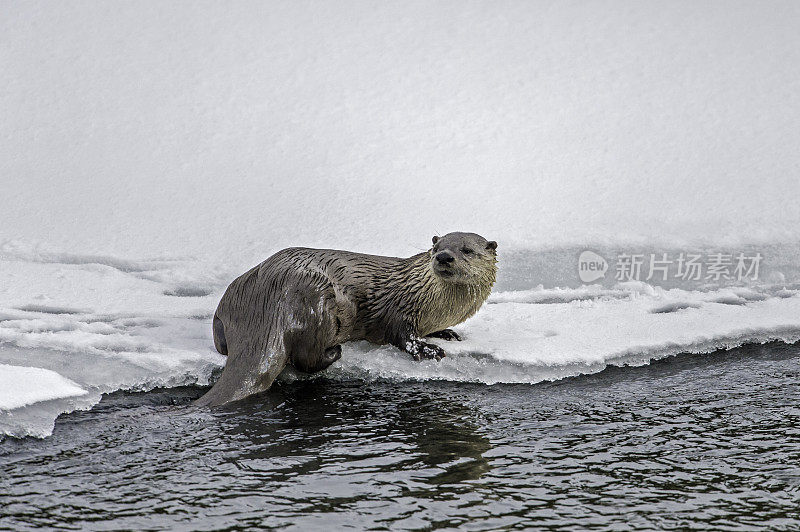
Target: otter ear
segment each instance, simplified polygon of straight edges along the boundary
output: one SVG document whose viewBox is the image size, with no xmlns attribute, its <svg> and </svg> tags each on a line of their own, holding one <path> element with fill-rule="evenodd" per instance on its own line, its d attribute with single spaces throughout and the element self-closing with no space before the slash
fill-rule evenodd
<svg viewBox="0 0 800 532">
<path fill-rule="evenodd" d="M 439 237 L 437 236 L 433 236 L 432 241 L 432 242 L 434 245 L 439 241 Z"/>
<path fill-rule="evenodd" d="M 488 241 L 486 245 L 486 249 L 492 250 L 496 250 L 497 248 L 497 242 L 495 241 Z"/>
</svg>

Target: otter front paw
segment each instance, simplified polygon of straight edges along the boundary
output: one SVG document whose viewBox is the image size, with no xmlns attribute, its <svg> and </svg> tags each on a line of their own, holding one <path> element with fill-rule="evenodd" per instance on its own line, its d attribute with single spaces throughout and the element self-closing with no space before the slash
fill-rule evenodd
<svg viewBox="0 0 800 532">
<path fill-rule="evenodd" d="M 412 356 L 416 361 L 420 361 L 423 359 L 431 359 L 440 360 L 446 356 L 445 351 L 440 347 L 436 345 L 420 341 L 415 339 L 405 343 L 405 351 L 412 355 Z"/>
<path fill-rule="evenodd" d="M 451 329 L 443 329 L 445 330 L 437 331 L 426 336 L 429 338 L 436 338 L 443 339 L 449 341 L 455 340 L 460 342 L 461 338 L 457 333 Z"/>
</svg>

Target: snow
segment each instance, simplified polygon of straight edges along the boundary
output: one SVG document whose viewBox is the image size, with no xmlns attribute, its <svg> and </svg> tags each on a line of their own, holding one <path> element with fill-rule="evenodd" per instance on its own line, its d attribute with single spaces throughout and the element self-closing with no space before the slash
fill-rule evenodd
<svg viewBox="0 0 800 532">
<path fill-rule="evenodd" d="M 85 395 L 87 391 L 71 381 L 52 371 L 39 368 L 14 366 L 4 364 L 0 364 L 0 410 L 12 410 L 38 402 L 62 398 L 67 398 Z"/>
<path fill-rule="evenodd" d="M 417 363 L 395 349 L 361 344 L 346 346 L 341 360 L 322 375 L 333 378 L 449 380 L 486 383 L 533 383 L 600 371 L 609 365 L 640 365 L 681 353 L 705 353 L 719 349 L 728 349 L 748 343 L 762 343 L 776 340 L 794 342 L 800 339 L 800 296 L 773 297 L 736 304 L 713 302 L 719 292 L 688 292 L 674 289 L 668 291 L 642 284 L 630 286 L 619 286 L 610 297 L 591 286 L 585 288 L 585 298 L 575 299 L 570 295 L 560 302 L 553 302 L 560 290 L 536 290 L 547 303 L 525 302 L 509 302 L 506 293 L 495 294 L 475 317 L 454 329 L 463 337 L 461 342 L 434 341 L 448 352 L 448 356 L 440 362 L 428 361 Z"/>
<path fill-rule="evenodd" d="M 49 403 L 25 406 L 0 403 L 0 434 L 46 436 L 52 432 L 54 419 L 62 413 L 91 407 L 101 399 L 102 394 L 119 390 L 146 391 L 154 388 L 209 383 L 214 373 L 224 362 L 224 357 L 214 351 L 209 323 L 220 292 L 225 284 L 212 266 L 191 261 L 139 261 L 126 259 L 102 260 L 66 254 L 41 255 L 16 246 L 0 246 L 0 359 L 0 364 L 36 367 L 72 382 L 87 394 L 76 401 L 69 395 L 50 397 L 46 381 L 40 386 L 34 381 L 10 378 L 2 381 L 1 397 L 28 397 L 29 392 Z M 196 291 L 185 295 L 186 286 L 196 287 Z"/>
<path fill-rule="evenodd" d="M 43 437 L 51 434 L 58 414 L 92 407 L 104 394 L 119 390 L 146 391 L 159 387 L 210 383 L 226 360 L 213 349 L 211 322 L 214 307 L 230 279 L 239 272 L 216 270 L 209 264 L 190 260 L 139 261 L 121 258 L 99 262 L 55 254 L 46 256 L 7 248 L 0 267 L 0 434 Z M 600 371 L 608 365 L 641 364 L 683 352 L 702 353 L 745 343 L 778 340 L 793 342 L 800 338 L 800 291 L 797 286 L 773 285 L 733 286 L 704 291 L 660 288 L 641 282 L 626 282 L 607 287 L 595 285 L 496 291 L 476 316 L 457 328 L 463 342 L 436 341 L 449 355 L 441 361 L 416 361 L 393 347 L 357 343 L 345 344 L 342 359 L 323 373 L 310 377 L 288 370 L 281 379 L 302 378 L 420 380 L 445 380 L 486 383 L 531 383 Z M 196 292 L 182 294 L 175 286 L 195 286 Z"/>
<path fill-rule="evenodd" d="M 609 364 L 644 363 L 683 351 L 699 353 L 749 342 L 797 339 L 798 325 L 800 146 L 800 10 L 791 2 L 686 3 L 422 2 L 168 2 L 149 0 L 134 3 L 6 2 L 0 22 L 0 330 L 0 434 L 43 437 L 51 433 L 58 414 L 93 407 L 105 393 L 210 382 L 225 360 L 212 349 L 210 320 L 221 293 L 233 278 L 279 249 L 298 245 L 406 256 L 428 247 L 432 234 L 470 230 L 499 242 L 500 278 L 489 303 L 460 329 L 464 342 L 439 342 L 450 354 L 445 360 L 416 363 L 394 348 L 349 344 L 324 378 L 445 379 L 487 383 L 532 382 L 598 371 Z M 765 270 L 760 285 L 729 287 L 676 284 L 668 289 L 636 283 L 578 286 L 574 267 L 577 254 L 589 247 L 607 258 L 634 245 L 653 252 L 726 247 L 764 252 Z"/>
<path fill-rule="evenodd" d="M 465 229 L 479 232 L 507 247 L 607 241 L 768 241 L 797 238 L 800 153 L 800 48 L 797 36 L 800 13 L 792 2 L 615 3 L 487 2 L 440 3 L 399 1 L 189 3 L 148 1 L 99 5 L 88 2 L 11 2 L 0 17 L 0 172 L 3 184 L 1 240 L 22 238 L 81 253 L 148 258 L 188 255 L 246 265 L 286 246 L 303 245 L 405 255 L 426 246 L 432 234 Z"/>
</svg>

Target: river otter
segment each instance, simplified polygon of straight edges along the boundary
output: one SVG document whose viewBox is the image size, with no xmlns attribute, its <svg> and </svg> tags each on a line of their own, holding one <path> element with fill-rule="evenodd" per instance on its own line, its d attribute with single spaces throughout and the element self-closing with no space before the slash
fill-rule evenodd
<svg viewBox="0 0 800 532">
<path fill-rule="evenodd" d="M 267 390 L 288 362 L 301 371 L 310 373 L 322 371 L 341 357 L 341 343 L 353 340 L 365 340 L 378 344 L 391 344 L 409 353 L 417 360 L 424 358 L 440 359 L 446 355 L 442 347 L 423 341 L 424 336 L 459 340 L 449 328 L 474 315 L 488 296 L 495 281 L 497 244 L 473 233 L 456 232 L 433 238 L 433 246 L 427 251 L 405 259 L 323 249 L 291 248 L 280 251 L 232 282 L 221 299 L 213 320 L 214 344 L 219 353 L 229 356 L 222 375 L 210 391 L 197 401 L 202 405 L 219 405 Z"/>
</svg>

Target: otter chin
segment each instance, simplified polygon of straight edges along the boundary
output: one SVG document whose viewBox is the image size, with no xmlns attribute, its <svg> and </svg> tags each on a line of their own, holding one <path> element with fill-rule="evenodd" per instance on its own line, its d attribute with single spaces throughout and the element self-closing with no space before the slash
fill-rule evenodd
<svg viewBox="0 0 800 532">
<path fill-rule="evenodd" d="M 460 339 L 450 328 L 474 315 L 490 294 L 496 278 L 497 243 L 474 233 L 454 232 L 440 237 L 434 236 L 430 250 L 407 258 L 388 257 L 327 249 L 289 248 L 278 252 L 233 281 L 224 294 L 214 315 L 213 330 L 215 348 L 228 359 L 219 380 L 197 403 L 201 405 L 220 405 L 266 391 L 287 363 L 306 373 L 321 372 L 342 356 L 341 344 L 348 341 L 365 340 L 377 344 L 391 344 L 408 353 L 415 359 L 440 359 L 447 355 L 441 347 L 424 340 L 428 338 Z"/>
</svg>

